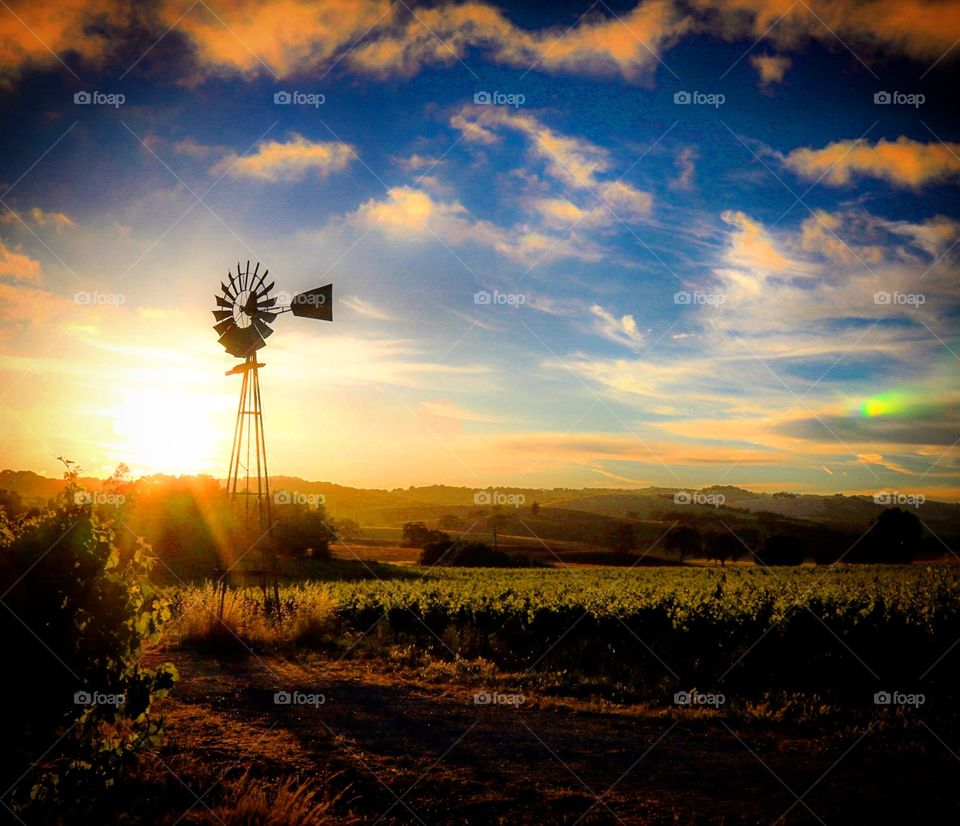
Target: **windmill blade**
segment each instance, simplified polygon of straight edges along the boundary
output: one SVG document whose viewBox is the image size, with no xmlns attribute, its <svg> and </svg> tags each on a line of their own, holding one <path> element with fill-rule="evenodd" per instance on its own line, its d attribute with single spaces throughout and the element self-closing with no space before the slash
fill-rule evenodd
<svg viewBox="0 0 960 826">
<path fill-rule="evenodd" d="M 252 326 L 256 328 L 257 331 L 263 339 L 265 339 L 274 332 L 268 325 L 257 318 L 252 318 Z"/>
<path fill-rule="evenodd" d="M 236 322 L 230 317 L 213 326 L 213 329 L 221 336 L 229 330 L 231 326 L 236 326 Z"/>
<path fill-rule="evenodd" d="M 237 281 L 234 280 L 234 276 L 231 270 L 228 273 L 228 278 L 230 282 L 231 287 L 234 293 L 234 297 L 240 293 L 239 285 L 239 272 L 237 277 Z"/>
<path fill-rule="evenodd" d="M 216 301 L 217 305 L 225 309 L 228 309 L 232 311 L 232 303 L 226 300 L 220 296 L 216 296 Z"/>
<path fill-rule="evenodd" d="M 223 310 L 216 310 L 212 312 L 215 317 L 217 321 L 222 321 L 233 316 L 233 314 L 231 311 Z"/>
<path fill-rule="evenodd" d="M 302 292 L 293 296 L 290 307 L 294 315 L 328 321 L 333 321 L 332 283 L 324 286 Z"/>
<path fill-rule="evenodd" d="M 268 268 L 259 279 L 255 282 L 253 287 L 251 288 L 254 293 L 260 293 L 260 289 L 269 271 Z M 268 287 L 267 290 L 262 291 L 264 294 L 269 291 Z M 257 270 L 259 267 L 259 263 L 257 263 Z M 256 278 L 256 271 L 253 276 Z"/>
<path fill-rule="evenodd" d="M 221 281 L 221 284 L 220 284 L 222 292 L 226 297 L 234 301 L 237 295 L 228 287 Z"/>
<path fill-rule="evenodd" d="M 273 288 L 275 285 L 275 281 L 269 284 L 263 291 L 264 295 L 268 294 Z M 264 273 L 265 277 L 268 271 Z"/>
<path fill-rule="evenodd" d="M 269 312 L 261 311 L 256 314 L 256 318 L 266 322 L 272 322 L 277 318 L 278 313 L 274 312 Z"/>
<path fill-rule="evenodd" d="M 265 342 L 257 330 L 252 325 L 245 328 L 233 326 L 220 336 L 219 341 L 224 347 L 228 353 L 239 358 L 244 358 L 264 346 Z"/>
<path fill-rule="evenodd" d="M 277 301 L 277 297 L 271 297 L 259 301 L 256 306 L 258 310 L 263 309 L 274 306 Z"/>
</svg>

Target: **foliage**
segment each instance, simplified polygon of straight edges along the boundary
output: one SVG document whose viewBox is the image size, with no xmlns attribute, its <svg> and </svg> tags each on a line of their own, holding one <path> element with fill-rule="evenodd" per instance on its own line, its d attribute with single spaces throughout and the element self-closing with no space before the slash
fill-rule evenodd
<svg viewBox="0 0 960 826">
<path fill-rule="evenodd" d="M 402 533 L 404 544 L 411 547 L 418 547 L 423 548 L 428 544 L 448 541 L 450 538 L 446 533 L 428 528 L 423 522 L 409 522 L 404 524 Z"/>
<path fill-rule="evenodd" d="M 74 816 L 88 816 L 93 823 L 98 806 L 108 805 L 103 797 L 141 749 L 159 742 L 163 721 L 151 713 L 151 701 L 170 689 L 177 676 L 172 664 L 146 670 L 139 663 L 144 643 L 154 638 L 169 613 L 167 600 L 149 584 L 148 575 L 154 561 L 142 539 L 122 555 L 116 544 L 113 523 L 103 512 L 114 508 L 92 504 L 77 483 L 77 474 L 68 461 L 65 492 L 44 511 L 17 523 L 5 523 L 0 535 L 0 590 L 6 610 L 0 614 L 0 628 L 8 661 L 20 666 L 2 682 L 2 736 L 7 758 L 2 779 L 5 788 L 15 782 L 14 806 L 28 806 L 35 821 L 53 819 L 67 802 Z M 32 774 L 28 768 L 42 757 L 42 768 Z M 112 480 L 116 490 L 124 484 L 121 472 Z"/>
<path fill-rule="evenodd" d="M 803 563 L 805 556 L 805 547 L 803 541 L 797 537 L 785 534 L 775 534 L 765 540 L 762 552 L 758 556 L 757 562 L 767 566 L 798 565 Z"/>
<path fill-rule="evenodd" d="M 703 539 L 698 530 L 685 525 L 678 525 L 669 531 L 664 544 L 668 550 L 677 550 L 681 563 L 685 556 L 694 556 L 701 552 Z"/>
</svg>

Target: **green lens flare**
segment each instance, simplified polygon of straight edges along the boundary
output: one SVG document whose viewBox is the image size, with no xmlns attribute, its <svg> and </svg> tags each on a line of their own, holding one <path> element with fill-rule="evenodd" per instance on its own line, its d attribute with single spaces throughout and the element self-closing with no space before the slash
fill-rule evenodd
<svg viewBox="0 0 960 826">
<path fill-rule="evenodd" d="M 897 392 L 889 392 L 874 396 L 863 401 L 860 406 L 860 412 L 863 417 L 872 417 L 892 415 L 903 411 L 905 406 L 904 401 L 904 394 Z"/>
</svg>

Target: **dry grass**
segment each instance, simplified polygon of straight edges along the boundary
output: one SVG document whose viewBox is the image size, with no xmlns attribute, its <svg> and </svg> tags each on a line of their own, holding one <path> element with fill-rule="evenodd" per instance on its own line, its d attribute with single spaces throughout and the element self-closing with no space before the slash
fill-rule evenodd
<svg viewBox="0 0 960 826">
<path fill-rule="evenodd" d="M 174 615 L 165 632 L 167 641 L 204 647 L 259 646 L 288 642 L 303 644 L 320 641 L 329 631 L 336 609 L 336 603 L 329 589 L 315 582 L 295 587 L 285 587 L 282 592 L 283 622 L 278 624 L 265 607 L 262 592 L 256 589 L 228 589 L 224 598 L 222 616 L 219 611 L 220 594 L 211 582 L 200 586 L 180 589 L 174 607 Z"/>
<path fill-rule="evenodd" d="M 279 785 L 250 777 L 248 773 L 239 778 L 222 782 L 218 805 L 211 807 L 202 823 L 232 826 L 322 826 L 343 820 L 334 816 L 333 809 L 339 797 L 331 797 L 328 792 L 321 795 L 317 789 L 292 779 Z"/>
</svg>

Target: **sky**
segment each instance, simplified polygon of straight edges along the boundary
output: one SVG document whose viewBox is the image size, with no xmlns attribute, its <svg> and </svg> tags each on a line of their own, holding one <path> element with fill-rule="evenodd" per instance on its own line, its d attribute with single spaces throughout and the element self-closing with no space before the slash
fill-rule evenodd
<svg viewBox="0 0 960 826">
<path fill-rule="evenodd" d="M 647 0 L 638 4 L 239 0 L 128 2 L 67 0 L 54 5 L 7 1 L 0 10 L 0 428 L 0 466 L 58 475 L 63 455 L 97 476 L 124 462 L 136 473 L 226 473 L 240 381 L 212 329 L 215 294 L 230 268 L 258 261 L 287 294 L 333 282 L 334 322 L 280 315 L 260 360 L 270 472 L 357 486 L 698 487 L 727 483 L 762 491 L 917 493 L 960 501 L 960 288 L 960 127 L 956 101 L 960 4 L 930 0 L 843 3 L 832 0 Z"/>
</svg>

